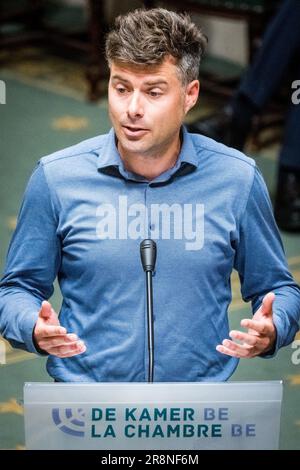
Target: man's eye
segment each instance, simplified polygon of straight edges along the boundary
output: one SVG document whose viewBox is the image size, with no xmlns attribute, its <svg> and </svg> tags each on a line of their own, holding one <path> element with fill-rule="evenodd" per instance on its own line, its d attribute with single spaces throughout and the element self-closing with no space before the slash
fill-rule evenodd
<svg viewBox="0 0 300 470">
<path fill-rule="evenodd" d="M 126 92 L 126 89 L 122 87 L 117 87 L 116 89 L 118 93 L 123 94 Z"/>
<path fill-rule="evenodd" d="M 158 97 L 162 94 L 160 93 L 162 92 L 156 91 L 151 90 L 150 92 L 149 90 L 149 95 L 152 97 Z"/>
</svg>

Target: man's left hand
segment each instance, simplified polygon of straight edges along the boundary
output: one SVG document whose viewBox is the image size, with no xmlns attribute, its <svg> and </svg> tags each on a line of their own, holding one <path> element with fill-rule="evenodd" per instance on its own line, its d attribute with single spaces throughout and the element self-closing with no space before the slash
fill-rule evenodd
<svg viewBox="0 0 300 470">
<path fill-rule="evenodd" d="M 251 358 L 267 352 L 273 349 L 276 339 L 276 328 L 273 321 L 273 312 L 272 307 L 275 297 L 275 293 L 269 292 L 264 298 L 261 306 L 255 313 L 251 319 L 244 319 L 240 322 L 242 327 L 248 328 L 248 332 L 246 333 L 235 330 L 232 330 L 228 335 L 234 340 L 240 341 L 240 343 L 227 339 L 223 340 L 222 344 L 216 347 L 217 351 L 230 356 L 240 358 Z"/>
</svg>

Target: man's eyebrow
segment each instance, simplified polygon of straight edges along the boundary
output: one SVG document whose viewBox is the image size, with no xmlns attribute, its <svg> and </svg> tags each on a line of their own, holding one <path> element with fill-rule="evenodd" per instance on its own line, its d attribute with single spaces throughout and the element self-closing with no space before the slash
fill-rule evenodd
<svg viewBox="0 0 300 470">
<path fill-rule="evenodd" d="M 168 82 L 166 80 L 162 79 L 156 79 L 158 80 L 153 79 L 155 80 L 150 80 L 146 82 L 145 81 L 145 85 L 149 86 L 162 85 L 160 84 L 164 85 L 168 85 Z"/>
<path fill-rule="evenodd" d="M 144 85 L 148 86 L 167 85 L 168 85 L 168 82 L 164 79 L 152 79 L 154 80 L 149 80 L 144 83 Z M 130 84 L 131 82 L 123 77 L 117 74 L 112 76 L 112 80 L 119 80 L 125 83 L 126 83 Z"/>
<path fill-rule="evenodd" d="M 117 75 L 113 75 L 112 78 L 112 80 L 120 80 L 127 83 L 130 83 L 130 81 L 126 79 L 121 76 L 116 74 Z"/>
</svg>

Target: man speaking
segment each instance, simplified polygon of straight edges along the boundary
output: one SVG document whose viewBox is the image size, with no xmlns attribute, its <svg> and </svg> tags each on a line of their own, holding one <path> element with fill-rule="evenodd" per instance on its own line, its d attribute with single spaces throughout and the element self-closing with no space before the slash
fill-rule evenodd
<svg viewBox="0 0 300 470">
<path fill-rule="evenodd" d="M 189 134 L 182 124 L 185 116 L 198 100 L 200 61 L 207 39 L 188 16 L 159 8 L 150 10 L 136 10 L 118 18 L 107 38 L 106 55 L 110 69 L 109 92 L 109 112 L 113 128 L 108 134 L 96 137 L 42 158 L 38 163 L 27 186 L 16 229 L 10 245 L 5 272 L 0 285 L 0 332 L 15 347 L 48 355 L 47 370 L 56 381 L 146 381 L 148 367 L 146 309 L 144 279 L 140 261 L 139 244 L 145 238 L 156 240 L 157 247 L 156 273 L 153 278 L 154 296 L 154 381 L 224 381 L 231 376 L 241 357 L 272 357 L 279 348 L 290 343 L 297 332 L 300 312 L 300 291 L 289 272 L 264 181 L 254 161 L 238 151 L 199 135 Z M 252 302 L 253 318 L 242 320 L 243 331 L 229 331 L 227 312 L 231 299 L 230 277 L 233 269 L 239 271 L 243 300 Z M 63 298 L 59 317 L 48 301 L 53 292 L 53 283 L 57 276 Z"/>
</svg>

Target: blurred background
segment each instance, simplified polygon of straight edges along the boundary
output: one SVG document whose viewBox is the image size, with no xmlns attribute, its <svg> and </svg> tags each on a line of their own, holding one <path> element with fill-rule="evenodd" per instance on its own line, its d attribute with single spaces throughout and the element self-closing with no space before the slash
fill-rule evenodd
<svg viewBox="0 0 300 470">
<path fill-rule="evenodd" d="M 200 25 L 209 39 L 208 51 L 202 63 L 200 74 L 201 92 L 198 104 L 186 118 L 187 126 L 198 125 L 199 130 L 217 131 L 211 117 L 221 116 L 222 132 L 225 125 L 222 114 L 237 92 L 244 75 L 249 69 L 262 45 L 266 29 L 285 1 L 244 0 L 152 1 L 127 0 L 122 2 L 110 0 L 0 0 L 0 266 L 2 274 L 9 241 L 12 235 L 25 186 L 38 159 L 52 152 L 109 130 L 106 93 L 108 74 L 103 52 L 105 34 L 116 15 L 138 7 L 164 6 L 169 9 L 187 10 L 196 23 Z M 279 161 L 284 141 L 286 118 L 292 95 L 292 84 L 300 78 L 292 69 L 286 72 L 267 103 L 251 117 L 243 145 L 244 152 L 255 159 L 264 176 L 273 202 L 280 194 L 288 194 L 293 206 L 291 212 L 285 211 L 289 218 L 282 223 L 282 237 L 290 268 L 296 280 L 300 283 L 300 232 L 299 228 L 300 188 L 297 165 L 287 168 L 294 177 L 288 180 L 289 187 L 278 186 L 278 175 L 281 167 Z M 45 371 L 45 359 L 19 350 L 14 350 L 0 337 L 0 346 L 5 352 L 0 361 L 0 449 L 25 449 L 22 401 L 24 382 L 51 381 Z M 300 364 L 291 345 L 281 350 L 277 357 L 271 360 L 258 359 L 242 360 L 231 380 L 284 380 L 284 399 L 280 443 L 280 449 L 300 449 Z M 238 276 L 232 276 L 233 300 L 229 314 L 232 328 L 236 328 L 241 319 L 250 315 L 250 307 L 241 300 Z M 56 287 L 52 302 L 57 311 L 60 307 L 60 292 Z M 294 348 L 300 347 L 300 335 L 297 335 Z M 293 132 L 300 135 L 300 128 L 295 126 Z M 220 140 L 227 142 L 221 131 Z"/>
</svg>

